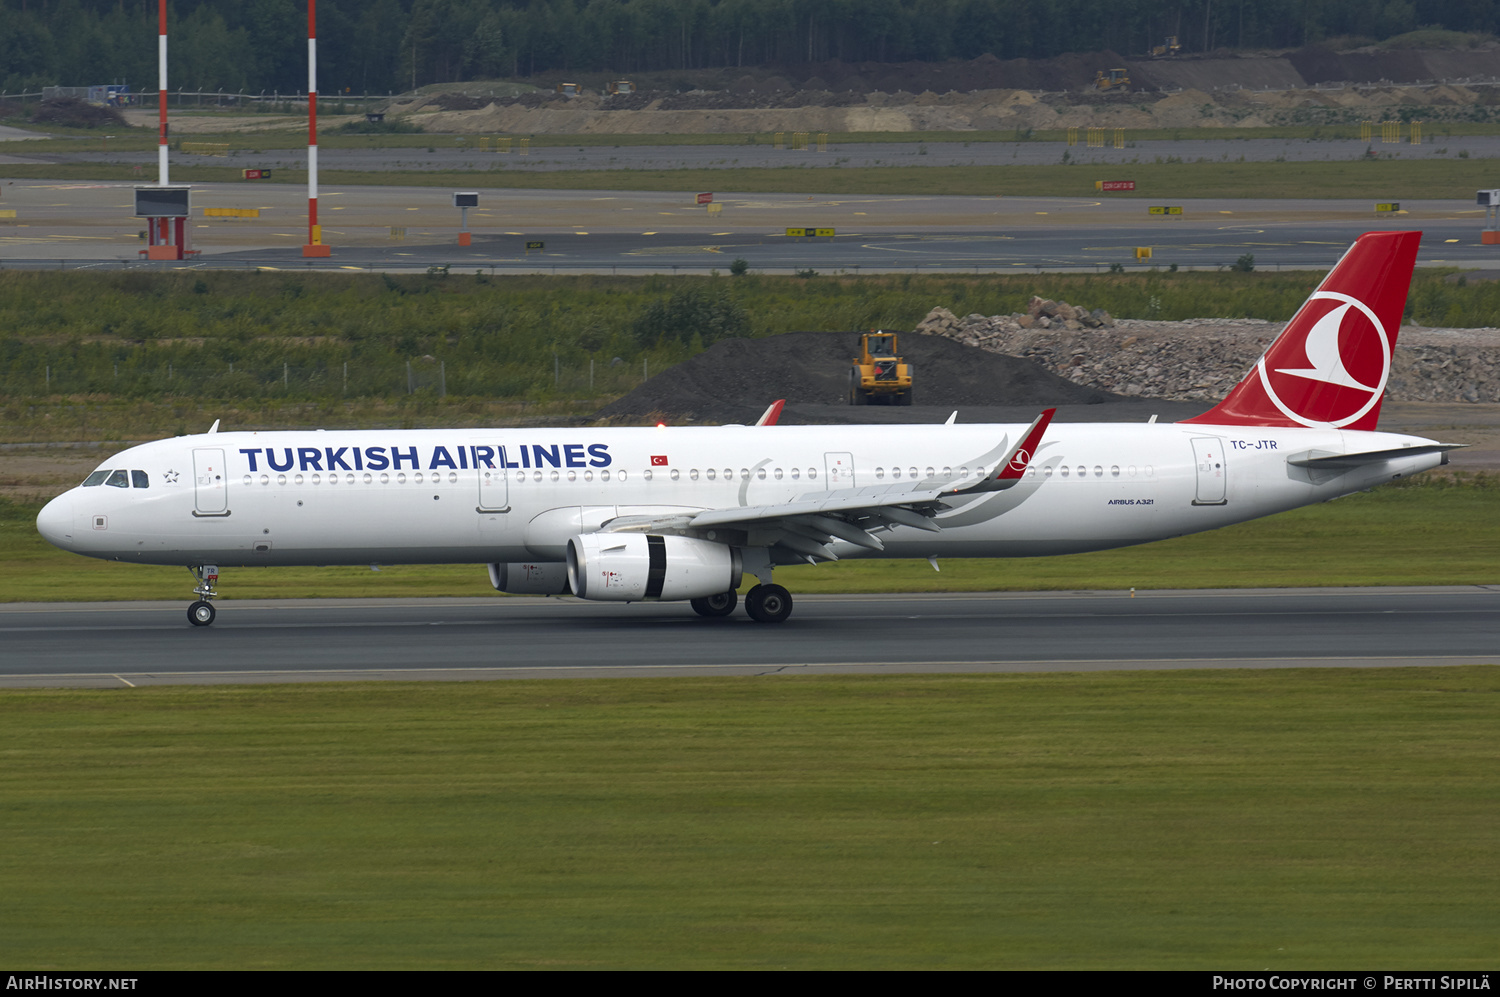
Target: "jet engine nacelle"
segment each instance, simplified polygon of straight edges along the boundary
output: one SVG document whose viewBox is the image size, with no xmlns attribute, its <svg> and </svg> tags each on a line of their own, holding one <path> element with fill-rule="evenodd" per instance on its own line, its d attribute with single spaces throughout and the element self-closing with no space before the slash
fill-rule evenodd
<svg viewBox="0 0 1500 997">
<path fill-rule="evenodd" d="M 560 595 L 569 593 L 567 566 L 560 562 L 525 562 L 521 563 L 492 563 L 488 565 L 490 581 L 496 590 L 512 594 L 541 595 Z"/>
<path fill-rule="evenodd" d="M 742 572 L 740 552 L 724 544 L 680 536 L 630 533 L 591 533 L 574 536 L 567 544 L 567 575 L 574 594 L 582 598 L 601 601 L 686 600 L 723 594 L 739 587 Z"/>
</svg>

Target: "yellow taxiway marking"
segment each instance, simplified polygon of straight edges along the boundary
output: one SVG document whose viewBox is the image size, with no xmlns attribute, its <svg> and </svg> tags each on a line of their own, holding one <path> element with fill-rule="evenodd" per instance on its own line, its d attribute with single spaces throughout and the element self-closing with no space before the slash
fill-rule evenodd
<svg viewBox="0 0 1500 997">
<path fill-rule="evenodd" d="M 1046 215 L 1049 213 L 1044 211 L 1043 211 L 1039 211 L 1034 213 L 1037 215 Z"/>
<path fill-rule="evenodd" d="M 727 236 L 732 234 L 732 232 L 716 232 L 711 234 L 716 237 L 721 236 Z"/>
<path fill-rule="evenodd" d="M 640 233 L 644 236 L 653 236 L 659 233 L 652 231 L 647 231 Z"/>
<path fill-rule="evenodd" d="M 1444 243 L 1457 243 L 1461 241 L 1458 239 L 1446 239 Z"/>
<path fill-rule="evenodd" d="M 256 269 L 260 271 L 278 271 L 280 268 L 269 266 L 258 266 Z"/>
<path fill-rule="evenodd" d="M 575 231 L 575 235 L 582 236 L 590 235 L 588 231 Z"/>
<path fill-rule="evenodd" d="M 112 676 L 127 686 L 131 688 L 136 688 L 135 684 L 130 682 L 117 674 L 112 674 Z"/>
<path fill-rule="evenodd" d="M 854 215 L 866 215 L 869 213 L 861 211 L 857 211 L 859 212 L 853 212 Z"/>
<path fill-rule="evenodd" d="M 518 231 L 509 231 L 503 234 L 507 234 L 505 235 L 520 236 L 526 234 Z"/>
<path fill-rule="evenodd" d="M 420 210 L 419 208 L 415 207 L 408 207 L 404 210 L 411 211 L 415 211 Z"/>
<path fill-rule="evenodd" d="M 1232 215 L 1233 213 L 1232 211 L 1222 210 L 1218 213 L 1226 215 Z"/>
<path fill-rule="evenodd" d="M 343 269 L 356 270 L 363 270 L 364 268 L 358 266 L 350 265 L 342 265 L 339 267 Z"/>
</svg>

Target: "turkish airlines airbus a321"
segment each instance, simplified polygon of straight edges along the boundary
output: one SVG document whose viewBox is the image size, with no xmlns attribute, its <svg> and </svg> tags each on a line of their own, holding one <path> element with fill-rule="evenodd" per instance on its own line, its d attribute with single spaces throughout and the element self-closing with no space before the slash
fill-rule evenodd
<svg viewBox="0 0 1500 997">
<path fill-rule="evenodd" d="M 1203 531 L 1334 498 L 1443 464 L 1452 445 L 1375 431 L 1419 242 L 1419 232 L 1379 232 L 1361 236 L 1240 383 L 1205 415 L 1176 424 L 1050 424 L 1052 409 L 1028 425 L 945 425 L 883 426 L 229 432 L 174 438 L 127 449 L 46 506 L 38 516 L 39 532 L 58 547 L 89 556 L 132 563 L 186 565 L 197 578 L 190 623 L 210 625 L 220 566 L 436 563 L 485 563 L 496 590 L 620 602 L 686 600 L 704 617 L 732 613 L 743 574 L 760 580 L 745 596 L 747 615 L 763 624 L 784 621 L 793 607 L 788 590 L 771 582 L 775 565 L 851 558 L 1022 557 L 1107 549 Z"/>
</svg>

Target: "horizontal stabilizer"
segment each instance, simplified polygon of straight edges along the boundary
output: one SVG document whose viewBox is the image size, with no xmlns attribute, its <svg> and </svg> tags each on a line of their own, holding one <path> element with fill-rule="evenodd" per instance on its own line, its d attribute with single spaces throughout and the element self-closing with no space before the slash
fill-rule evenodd
<svg viewBox="0 0 1500 997">
<path fill-rule="evenodd" d="M 1432 444 L 1344 454 L 1322 454 L 1315 451 L 1304 455 L 1289 457 L 1287 461 L 1289 465 L 1308 468 L 1324 468 L 1329 469 L 1352 468 L 1392 460 L 1445 452 L 1469 446 L 1465 444 Z"/>
</svg>

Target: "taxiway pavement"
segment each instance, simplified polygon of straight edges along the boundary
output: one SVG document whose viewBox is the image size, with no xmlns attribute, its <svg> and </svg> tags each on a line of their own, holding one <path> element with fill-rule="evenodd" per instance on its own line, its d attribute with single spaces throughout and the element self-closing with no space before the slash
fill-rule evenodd
<svg viewBox="0 0 1500 997">
<path fill-rule="evenodd" d="M 653 273 L 725 271 L 739 257 L 760 272 L 975 272 L 1160 267 L 1221 268 L 1251 254 L 1257 267 L 1328 268 L 1361 231 L 1418 227 L 1426 233 L 1418 264 L 1478 268 L 1493 266 L 1494 250 L 1480 243 L 1484 209 L 1456 200 L 1406 202 L 1400 214 L 1377 215 L 1373 203 L 1338 200 L 1183 200 L 1181 215 L 1150 215 L 1154 201 L 1136 197 L 1016 198 L 1001 196 L 848 196 L 716 193 L 719 214 L 695 203 L 693 194 L 479 189 L 480 207 L 469 212 L 472 245 L 458 246 L 459 218 L 448 190 L 417 187 L 323 187 L 319 200 L 323 239 L 333 250 L 329 259 L 304 259 L 306 190 L 293 185 L 196 184 L 190 238 L 197 255 L 182 261 L 143 262 L 131 184 L 3 181 L 3 204 L 16 215 L 0 224 L 0 266 L 8 268 L 307 268 L 396 271 L 441 267 L 499 273 Z M 259 212 L 256 218 L 205 217 L 205 208 L 248 208 Z M 788 237 L 788 228 L 833 229 L 834 237 Z M 1151 248 L 1150 261 L 1137 261 L 1137 248 Z"/>
</svg>

